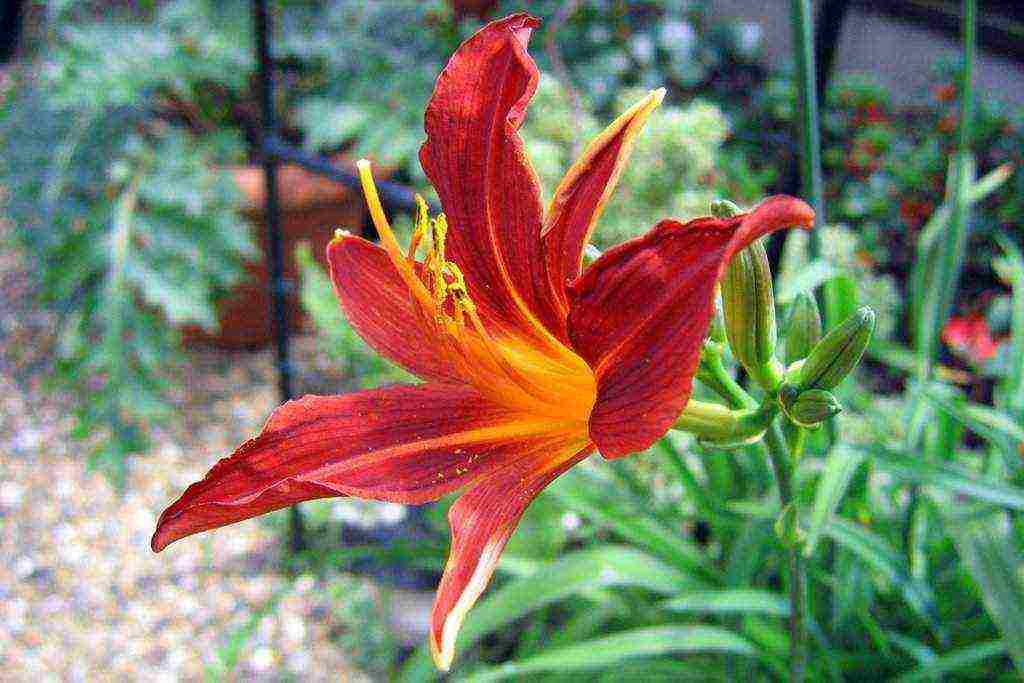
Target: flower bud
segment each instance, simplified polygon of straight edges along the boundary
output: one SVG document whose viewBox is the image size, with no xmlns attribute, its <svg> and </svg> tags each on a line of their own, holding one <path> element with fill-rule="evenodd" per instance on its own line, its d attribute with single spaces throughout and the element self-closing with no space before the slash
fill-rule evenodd
<svg viewBox="0 0 1024 683">
<path fill-rule="evenodd" d="M 709 329 L 708 338 L 715 343 L 724 344 L 727 340 L 725 325 L 721 302 L 721 296 L 716 296 L 715 311 Z"/>
<path fill-rule="evenodd" d="M 743 213 L 742 209 L 734 203 L 726 199 L 715 199 L 710 202 L 710 212 L 713 217 L 718 218 L 732 218 Z"/>
<path fill-rule="evenodd" d="M 727 268 L 721 284 L 726 335 L 736 359 L 755 375 L 771 360 L 775 349 L 777 335 L 771 273 L 766 251 L 761 241 L 755 241 L 747 248 L 735 255 Z"/>
<path fill-rule="evenodd" d="M 852 315 L 832 330 L 816 344 L 797 373 L 794 382 L 798 390 L 821 389 L 829 390 L 837 386 L 859 362 L 870 340 L 875 324 L 875 315 L 872 309 L 863 305 Z"/>
<path fill-rule="evenodd" d="M 822 323 L 817 304 L 813 295 L 807 292 L 800 292 L 794 299 L 792 304 L 788 322 L 785 342 L 786 364 L 791 364 L 796 361 L 807 357 L 813 347 L 822 338 Z"/>
<path fill-rule="evenodd" d="M 813 428 L 825 420 L 835 416 L 843 409 L 835 397 L 829 391 L 818 389 L 812 389 L 801 392 L 790 385 L 784 385 L 779 394 L 779 401 L 783 411 L 792 422 L 801 427 Z"/>
</svg>

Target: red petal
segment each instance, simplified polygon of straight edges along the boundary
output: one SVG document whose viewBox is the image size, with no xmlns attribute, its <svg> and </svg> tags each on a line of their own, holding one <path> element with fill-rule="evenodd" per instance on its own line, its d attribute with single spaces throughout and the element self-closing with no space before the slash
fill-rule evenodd
<svg viewBox="0 0 1024 683">
<path fill-rule="evenodd" d="M 451 551 L 433 608 L 430 643 L 435 662 L 440 669 L 447 671 L 453 659 L 456 638 L 465 615 L 485 589 L 494 571 L 501 553 L 527 507 L 542 490 L 556 478 L 593 452 L 593 445 L 563 438 L 550 440 L 548 444 L 538 444 L 510 465 L 490 475 L 464 494 L 449 511 L 449 520 L 453 536 Z"/>
<path fill-rule="evenodd" d="M 581 273 L 583 252 L 606 203 L 612 194 L 631 153 L 634 141 L 653 111 L 663 99 L 664 88 L 651 93 L 620 116 L 591 142 L 583 154 L 570 169 L 556 190 L 546 220 L 543 236 L 551 287 L 560 309 L 567 312 L 568 305 L 565 289 L 567 282 L 576 279 Z"/>
<path fill-rule="evenodd" d="M 805 202 L 784 195 L 769 198 L 750 213 L 731 219 L 700 218 L 685 224 L 670 220 L 661 222 L 647 234 L 608 251 L 568 288 L 571 307 L 568 323 L 572 346 L 594 369 L 598 383 L 598 397 L 590 418 L 590 435 L 605 457 L 619 457 L 647 448 L 663 435 L 687 404 L 703 341 L 713 313 L 715 286 L 732 255 L 762 235 L 791 226 L 812 227 L 814 212 Z"/>
<path fill-rule="evenodd" d="M 364 340 L 380 354 L 422 378 L 448 382 L 462 378 L 458 370 L 443 351 L 434 326 L 424 316 L 420 307 L 384 249 L 358 237 L 345 235 L 333 240 L 328 247 L 327 254 L 331 278 L 339 300 L 348 320 Z"/>
<path fill-rule="evenodd" d="M 223 526 L 310 499 L 346 495 L 411 504 L 429 502 L 460 488 L 507 462 L 534 444 L 546 444 L 561 425 L 548 419 L 523 416 L 487 401 L 471 388 L 453 385 L 427 384 L 412 386 L 397 386 L 339 396 L 309 396 L 285 404 L 275 411 L 260 434 L 240 446 L 233 455 L 218 462 L 202 480 L 192 485 L 161 516 L 151 543 L 155 552 L 181 537 Z"/>
<path fill-rule="evenodd" d="M 478 306 L 491 311 L 491 317 L 504 322 L 505 331 L 544 340 L 550 337 L 543 329 L 560 330 L 563 318 L 555 312 L 544 269 L 540 240 L 543 214 L 537 177 L 526 157 L 524 146 L 517 132 L 539 81 L 539 72 L 525 49 L 533 29 L 540 24 L 535 18 L 519 14 L 486 25 L 459 48 L 441 74 L 425 114 L 426 141 L 420 152 L 421 164 L 440 197 L 449 224 L 448 255 L 464 271 L 470 294 Z"/>
</svg>

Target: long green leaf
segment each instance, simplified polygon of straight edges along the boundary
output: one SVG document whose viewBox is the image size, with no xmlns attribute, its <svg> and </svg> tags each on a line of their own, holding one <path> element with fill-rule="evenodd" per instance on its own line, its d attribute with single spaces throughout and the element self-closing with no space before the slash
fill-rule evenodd
<svg viewBox="0 0 1024 683">
<path fill-rule="evenodd" d="M 958 549 L 970 573 L 980 588 L 984 605 L 1003 637 L 1003 641 L 1013 660 L 1019 674 L 1024 675 L 1024 586 L 1020 574 L 1022 563 L 1020 556 L 1006 532 L 999 528 L 997 523 L 1004 515 L 1000 515 L 981 520 L 973 520 L 963 523 L 955 533 Z"/>
<path fill-rule="evenodd" d="M 542 567 L 533 575 L 515 579 L 482 600 L 468 615 L 459 636 L 458 647 L 460 651 L 469 648 L 486 635 L 502 628 L 532 611 L 574 595 L 584 594 L 600 589 L 622 586 L 640 587 L 664 595 L 673 594 L 688 587 L 699 588 L 687 576 L 642 551 L 619 545 L 605 545 L 570 554 Z M 404 667 L 400 679 L 404 681 L 418 681 L 432 678 L 436 674 L 428 651 L 422 647 Z"/>
<path fill-rule="evenodd" d="M 998 506 L 1018 510 L 1024 510 L 1024 490 L 994 478 L 985 476 L 952 462 L 939 462 L 935 463 L 907 457 L 899 453 L 876 447 L 870 454 L 876 467 L 904 481 L 937 487 L 958 495 L 968 496 Z"/>
<path fill-rule="evenodd" d="M 552 650 L 518 662 L 513 662 L 480 671 L 464 679 L 468 683 L 484 683 L 546 672 L 577 672 L 602 670 L 636 658 L 706 652 L 722 653 L 737 656 L 756 656 L 757 652 L 751 643 L 737 634 L 719 627 L 695 625 L 691 626 L 661 626 L 626 631 Z"/>
<path fill-rule="evenodd" d="M 778 616 L 788 616 L 790 611 L 788 599 L 783 595 L 763 590 L 751 589 L 723 589 L 721 590 L 697 591 L 687 592 L 661 604 L 662 608 L 676 612 L 714 614 L 764 614 Z"/>
<path fill-rule="evenodd" d="M 918 352 L 925 341 L 922 337 L 922 309 L 925 303 L 931 300 L 923 294 L 927 290 L 929 274 L 936 268 L 937 244 L 950 220 L 952 200 L 954 194 L 953 173 L 948 176 L 945 202 L 934 212 L 919 233 L 915 259 L 908 282 L 908 291 L 914 295 L 909 300 L 911 327 L 915 331 L 914 338 L 918 343 Z M 1013 167 L 1007 163 L 983 176 L 969 188 L 967 195 L 967 203 L 969 207 L 982 200 L 1001 186 L 1012 175 Z"/>
<path fill-rule="evenodd" d="M 991 641 L 958 649 L 937 657 L 932 662 L 896 679 L 896 683 L 912 683 L 919 681 L 931 680 L 942 675 L 951 674 L 976 665 L 988 659 L 1001 656 L 1006 653 L 1006 647 L 1002 641 Z"/>
<path fill-rule="evenodd" d="M 607 490 L 607 483 L 603 487 L 587 474 L 572 472 L 547 490 L 550 494 L 574 511 L 596 523 L 608 527 L 623 538 L 648 550 L 665 561 L 689 573 L 694 573 L 709 582 L 715 582 L 721 579 L 708 566 L 705 554 L 680 534 L 649 514 L 629 504 L 621 498 L 603 493 L 602 489 Z"/>
<path fill-rule="evenodd" d="M 820 479 L 818 483 L 803 552 L 808 557 L 812 556 L 817 542 L 845 494 L 850 481 L 863 459 L 863 455 L 856 451 L 840 446 L 832 449 L 828 456 Z"/>
<path fill-rule="evenodd" d="M 944 631 L 938 619 L 935 596 L 929 585 L 912 577 L 904 560 L 891 546 L 886 540 L 862 526 L 841 518 L 835 518 L 826 528 L 825 532 L 835 543 L 851 552 L 863 562 L 884 576 L 902 595 L 906 603 L 940 635 Z"/>
<path fill-rule="evenodd" d="M 1024 428 L 1007 414 L 989 407 L 969 401 L 951 391 L 933 383 L 923 394 L 931 403 L 989 442 L 1003 453 L 1004 457 L 1012 471 L 1019 469 L 1020 463 L 1019 447 L 1024 441 Z"/>
<path fill-rule="evenodd" d="M 1024 418 L 1024 255 L 1014 241 L 1005 235 L 999 234 L 995 236 L 1004 254 L 1003 259 L 995 264 L 1002 277 L 1009 282 L 1012 288 L 1011 349 L 1009 356 L 1009 371 L 1000 383 L 1000 390 L 996 400 L 1018 420 Z"/>
</svg>

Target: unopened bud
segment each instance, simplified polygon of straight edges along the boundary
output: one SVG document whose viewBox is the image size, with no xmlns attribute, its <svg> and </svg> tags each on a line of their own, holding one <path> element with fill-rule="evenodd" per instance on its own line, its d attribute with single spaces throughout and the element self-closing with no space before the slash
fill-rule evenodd
<svg viewBox="0 0 1024 683">
<path fill-rule="evenodd" d="M 816 344 L 797 373 L 794 382 L 798 389 L 805 391 L 811 389 L 831 389 L 837 386 L 852 370 L 859 362 L 870 340 L 875 324 L 875 315 L 872 309 L 863 305 L 852 315 L 832 330 Z"/>
<path fill-rule="evenodd" d="M 747 248 L 735 255 L 729 264 L 721 284 L 726 334 L 734 355 L 747 369 L 756 374 L 771 361 L 775 349 L 777 337 L 772 279 L 767 255 L 762 241 L 755 241 Z"/>
<path fill-rule="evenodd" d="M 709 329 L 708 338 L 712 341 L 721 344 L 726 343 L 727 337 L 725 329 L 725 325 L 721 302 L 721 297 L 716 297 L 715 309 Z"/>
<path fill-rule="evenodd" d="M 710 212 L 713 217 L 718 218 L 732 218 L 743 213 L 742 209 L 734 203 L 726 199 L 715 199 L 710 202 Z"/>
<path fill-rule="evenodd" d="M 796 361 L 807 357 L 813 347 L 822 338 L 822 323 L 817 304 L 813 295 L 807 292 L 801 292 L 794 298 L 791 308 L 786 332 L 785 347 L 786 363 L 790 364 Z"/>
<path fill-rule="evenodd" d="M 838 414 L 842 409 L 837 399 L 829 391 L 818 389 L 812 389 L 802 392 L 789 385 L 784 385 L 779 393 L 779 401 L 783 411 L 792 422 L 801 427 L 812 428 L 824 421 Z"/>
</svg>

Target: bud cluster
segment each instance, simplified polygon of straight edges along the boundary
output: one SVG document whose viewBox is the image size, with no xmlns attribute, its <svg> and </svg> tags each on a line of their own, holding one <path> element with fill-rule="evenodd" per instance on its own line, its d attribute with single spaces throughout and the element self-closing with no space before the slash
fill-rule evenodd
<svg viewBox="0 0 1024 683">
<path fill-rule="evenodd" d="M 840 403 L 831 392 L 858 364 L 870 340 L 875 325 L 875 315 L 869 307 L 860 307 L 847 319 L 823 336 L 823 324 L 815 298 L 809 293 L 799 293 L 791 303 L 785 332 L 783 356 L 788 369 L 777 358 L 778 334 L 772 275 L 764 243 L 758 240 L 734 256 L 727 266 L 720 284 L 720 304 L 711 325 L 697 378 L 729 402 L 733 408 L 718 406 L 718 411 L 695 401 L 680 417 L 675 427 L 691 432 L 706 442 L 722 446 L 741 444 L 759 439 L 780 410 L 790 424 L 790 428 L 815 428 L 841 411 Z M 760 404 L 734 382 L 722 365 L 722 354 L 726 341 L 734 357 L 766 394 Z M 729 218 L 741 215 L 741 209 L 727 199 L 712 202 L 711 213 L 716 217 Z"/>
</svg>

